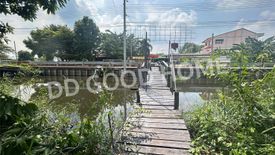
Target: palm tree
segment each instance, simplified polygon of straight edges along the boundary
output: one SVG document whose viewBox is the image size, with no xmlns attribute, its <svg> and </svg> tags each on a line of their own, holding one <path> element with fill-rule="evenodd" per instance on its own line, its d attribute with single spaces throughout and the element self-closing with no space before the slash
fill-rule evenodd
<svg viewBox="0 0 275 155">
<path fill-rule="evenodd" d="M 275 59 L 275 36 L 273 36 L 263 41 L 253 38 L 250 37 L 246 39 L 245 43 L 243 43 L 235 45 L 234 46 L 232 49 L 234 51 L 243 51 L 246 52 L 242 54 L 247 54 L 252 62 L 260 62 L 263 64 L 264 62 L 262 61 L 268 61 L 272 59 Z"/>
<path fill-rule="evenodd" d="M 139 47 L 138 50 L 146 57 L 148 57 L 150 54 L 150 52 L 152 49 L 153 48 L 151 44 L 150 45 L 150 40 L 146 39 L 143 39 L 138 42 L 139 43 Z"/>
<path fill-rule="evenodd" d="M 145 60 L 145 65 L 148 69 L 149 67 L 148 60 L 149 54 L 150 56 L 150 51 L 151 51 L 153 47 L 152 46 L 149 42 L 151 41 L 147 39 L 143 39 L 139 41 L 139 46 L 138 50 L 142 53 L 144 54 Z"/>
<path fill-rule="evenodd" d="M 0 59 L 7 59 L 8 57 L 8 55 L 7 54 L 14 51 L 13 50 L 13 49 L 3 43 L 0 42 Z"/>
<path fill-rule="evenodd" d="M 194 43 L 185 43 L 183 47 L 180 48 L 179 53 L 196 53 L 200 52 L 202 47 L 201 46 Z"/>
</svg>

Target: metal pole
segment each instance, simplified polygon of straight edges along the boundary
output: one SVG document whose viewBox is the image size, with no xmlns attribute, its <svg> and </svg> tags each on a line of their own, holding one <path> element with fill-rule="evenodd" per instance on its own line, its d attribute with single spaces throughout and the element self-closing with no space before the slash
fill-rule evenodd
<svg viewBox="0 0 275 155">
<path fill-rule="evenodd" d="M 133 44 L 131 39 L 131 60 L 133 57 Z"/>
<path fill-rule="evenodd" d="M 126 0 L 124 0 L 123 7 L 124 7 L 123 11 L 124 9 L 123 13 L 124 11 L 123 15 L 124 13 L 124 19 L 123 17 L 124 21 L 123 21 L 124 23 L 124 27 L 123 36 L 124 40 L 123 45 L 124 61 L 123 69 L 125 73 L 126 71 Z M 127 119 L 127 103 L 125 99 L 124 108 L 124 121 L 128 120 Z M 126 97 L 126 90 L 124 90 L 124 97 Z"/>
<path fill-rule="evenodd" d="M 185 45 L 187 42 L 187 25 L 185 23 Z"/>
<path fill-rule="evenodd" d="M 171 41 L 169 39 L 169 43 L 168 56 L 168 65 L 170 68 L 170 64 L 171 50 Z"/>
<path fill-rule="evenodd" d="M 124 42 L 123 44 L 124 48 L 123 46 L 124 54 L 124 71 L 126 71 L 126 0 L 124 0 L 124 4 L 123 2 L 124 8 L 124 29 L 123 33 L 124 37 Z"/>
<path fill-rule="evenodd" d="M 139 90 L 136 91 L 137 103 L 140 103 L 140 95 Z"/>
<path fill-rule="evenodd" d="M 150 51 L 147 51 L 149 52 L 145 54 L 146 56 L 146 68 L 149 69 L 149 62 L 148 58 L 150 54 Z M 148 44 L 147 37 L 147 30 L 145 35 L 146 45 Z"/>
<path fill-rule="evenodd" d="M 16 42 L 14 40 L 14 47 L 15 53 L 16 65 L 18 62 L 18 58 L 17 53 Z"/>
<path fill-rule="evenodd" d="M 212 42 L 211 53 L 212 55 L 214 51 L 214 32 L 212 35 L 212 40 L 211 38 Z"/>
<path fill-rule="evenodd" d="M 175 92 L 174 95 L 175 104 L 174 105 L 174 110 L 179 110 L 179 92 Z"/>
</svg>

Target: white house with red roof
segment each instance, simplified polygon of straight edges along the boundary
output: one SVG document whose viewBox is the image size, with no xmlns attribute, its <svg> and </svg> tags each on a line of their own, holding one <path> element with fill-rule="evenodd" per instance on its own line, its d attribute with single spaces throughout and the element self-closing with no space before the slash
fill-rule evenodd
<svg viewBox="0 0 275 155">
<path fill-rule="evenodd" d="M 248 30 L 244 28 L 240 28 L 242 29 L 239 29 L 225 33 L 219 35 L 213 36 L 215 37 L 210 37 L 203 41 L 204 45 L 204 46 L 202 49 L 201 54 L 209 54 L 212 52 L 212 48 L 213 50 L 220 49 L 231 49 L 234 45 L 235 44 L 239 44 L 243 42 L 245 42 L 246 39 L 250 37 L 252 38 L 256 38 L 257 39 L 265 35 L 262 33 L 258 33 Z"/>
</svg>

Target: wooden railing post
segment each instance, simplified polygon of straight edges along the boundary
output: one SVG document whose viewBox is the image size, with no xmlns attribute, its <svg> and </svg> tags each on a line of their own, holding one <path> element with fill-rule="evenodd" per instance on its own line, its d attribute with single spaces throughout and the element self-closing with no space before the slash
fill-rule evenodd
<svg viewBox="0 0 275 155">
<path fill-rule="evenodd" d="M 174 102 L 175 100 L 174 106 L 174 110 L 179 110 L 179 92 L 174 92 Z"/>
<path fill-rule="evenodd" d="M 137 103 L 140 103 L 140 97 L 139 88 L 136 92 Z"/>
<path fill-rule="evenodd" d="M 171 85 L 171 68 L 169 66 L 167 69 L 167 87 L 169 87 L 170 89 Z"/>
</svg>

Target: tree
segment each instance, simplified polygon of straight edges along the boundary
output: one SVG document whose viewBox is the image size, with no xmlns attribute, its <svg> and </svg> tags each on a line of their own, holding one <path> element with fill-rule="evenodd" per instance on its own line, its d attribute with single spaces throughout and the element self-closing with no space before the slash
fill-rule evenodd
<svg viewBox="0 0 275 155">
<path fill-rule="evenodd" d="M 97 54 L 100 41 L 100 33 L 99 29 L 96 25 L 93 20 L 88 17 L 82 17 L 84 18 L 80 20 L 75 23 L 74 30 L 75 35 L 74 40 L 74 52 L 75 60 L 94 60 Z"/>
<path fill-rule="evenodd" d="M 73 39 L 74 41 L 74 32 L 70 29 L 67 27 L 62 26 L 57 32 L 55 36 L 55 39 L 58 43 L 57 53 L 56 56 L 60 58 L 63 62 L 64 61 L 74 60 L 75 55 L 74 54 Z"/>
<path fill-rule="evenodd" d="M 129 34 L 131 35 L 127 36 L 127 56 L 131 57 L 132 56 L 141 56 L 145 54 L 143 53 L 139 50 L 139 39 L 134 36 L 134 34 Z"/>
<path fill-rule="evenodd" d="M 18 60 L 20 61 L 24 61 L 33 60 L 33 57 L 30 52 L 26 51 L 22 51 L 22 50 L 18 52 Z"/>
<path fill-rule="evenodd" d="M 148 63 L 150 52 L 151 51 L 153 47 L 152 46 L 149 42 L 151 40 L 145 39 L 141 39 L 143 40 L 139 40 L 139 48 L 138 48 L 141 53 L 143 53 L 143 54 L 145 57 L 145 65 L 148 69 L 149 67 L 149 63 Z"/>
<path fill-rule="evenodd" d="M 8 53 L 14 52 L 13 51 L 13 49 L 12 49 L 8 46 L 3 43 L 0 42 L 0 59 L 7 59 L 8 57 Z"/>
<path fill-rule="evenodd" d="M 38 10 L 41 9 L 46 10 L 48 14 L 53 14 L 60 8 L 64 7 L 67 2 L 67 0 L 37 0 L 33 1 L 27 0 L 1 0 L 0 3 L 0 14 L 8 15 L 12 15 L 15 14 L 23 18 L 23 19 L 32 21 L 36 19 Z M 0 42 L 7 41 L 7 38 L 4 36 L 8 33 L 12 33 L 13 32 L 13 28 L 7 23 L 0 21 Z"/>
<path fill-rule="evenodd" d="M 261 62 L 263 65 L 263 63 L 275 58 L 275 52 L 274 54 L 275 48 L 275 38 L 274 36 L 262 41 L 255 38 L 250 38 L 252 37 L 247 38 L 244 43 L 233 45 L 235 46 L 231 49 L 233 52 L 244 51 L 245 51 L 245 53 L 249 58 L 250 62 Z"/>
<path fill-rule="evenodd" d="M 146 39 L 148 40 L 144 39 L 141 39 L 143 40 L 139 40 L 138 44 L 139 43 L 138 51 L 139 50 L 144 56 L 148 57 L 150 54 L 150 52 L 153 48 L 151 44 L 150 45 L 150 40 Z"/>
<path fill-rule="evenodd" d="M 114 59 L 122 59 L 123 57 L 123 35 L 121 34 L 117 34 L 112 32 L 108 30 L 104 33 L 101 33 L 101 41 L 100 48 L 101 54 L 102 54 L 109 58 Z"/>
<path fill-rule="evenodd" d="M 179 53 L 183 53 L 181 54 L 188 53 L 196 53 L 200 52 L 202 47 L 201 46 L 194 43 L 185 43 L 183 47 L 181 49 L 180 47 Z"/>
<path fill-rule="evenodd" d="M 24 42 L 28 48 L 32 50 L 32 55 L 38 55 L 38 57 L 46 56 L 46 60 L 53 60 L 54 56 L 58 56 L 62 58 L 64 60 L 70 60 L 68 59 L 75 57 L 71 55 L 73 48 L 72 44 L 73 42 L 73 37 L 74 35 L 72 31 L 66 26 L 55 25 L 51 25 L 42 29 L 38 29 L 31 32 L 31 37 L 26 40 L 24 40 Z"/>
<path fill-rule="evenodd" d="M 105 33 L 101 33 L 101 41 L 100 48 L 101 54 L 102 54 L 109 58 L 114 59 L 123 59 L 123 34 L 120 34 L 114 33 L 109 30 L 108 29 Z M 126 41 L 127 39 L 127 48 L 126 46 L 127 52 L 127 57 L 140 55 L 140 53 L 138 49 L 139 45 L 139 42 L 137 38 L 132 34 L 130 35 L 128 35 Z"/>
</svg>

